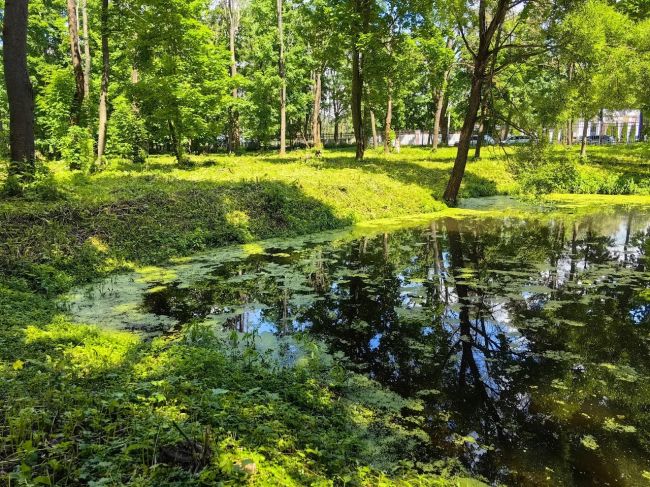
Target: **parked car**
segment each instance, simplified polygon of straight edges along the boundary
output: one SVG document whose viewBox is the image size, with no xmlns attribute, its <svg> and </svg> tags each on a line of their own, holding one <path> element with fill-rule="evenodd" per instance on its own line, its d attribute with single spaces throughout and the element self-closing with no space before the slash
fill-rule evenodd
<svg viewBox="0 0 650 487">
<path fill-rule="evenodd" d="M 500 143 L 507 146 L 512 145 L 522 145 L 527 144 L 531 142 L 531 137 L 527 135 L 511 135 Z"/>
<path fill-rule="evenodd" d="M 607 145 L 616 143 L 616 139 L 614 137 L 607 135 L 590 135 L 586 137 L 586 142 L 590 145 L 607 144 Z M 577 141 L 580 142 L 582 141 L 582 137 L 578 137 Z"/>
<path fill-rule="evenodd" d="M 494 145 L 495 145 L 495 141 L 492 137 L 488 135 L 484 135 L 483 140 L 483 144 L 481 144 L 487 146 Z M 477 135 L 473 135 L 470 139 L 470 147 L 473 147 L 477 145 L 477 143 L 479 136 Z M 460 141 L 456 141 L 454 145 L 454 146 L 458 146 Z"/>
</svg>

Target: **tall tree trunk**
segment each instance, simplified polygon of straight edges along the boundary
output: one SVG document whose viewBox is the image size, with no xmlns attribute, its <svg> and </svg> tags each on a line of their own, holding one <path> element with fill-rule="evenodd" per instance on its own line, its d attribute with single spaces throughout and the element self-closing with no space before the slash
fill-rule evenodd
<svg viewBox="0 0 650 487">
<path fill-rule="evenodd" d="M 476 146 L 474 158 L 479 161 L 481 155 L 481 150 L 488 127 L 489 101 L 489 97 L 491 93 L 496 65 L 497 57 L 496 55 L 492 55 L 489 71 L 485 85 L 485 92 L 483 95 L 481 105 L 481 123 Z M 499 26 L 496 32 L 495 45 L 498 46 L 500 42 L 502 30 L 501 26 Z"/>
<path fill-rule="evenodd" d="M 434 117 L 434 123 L 432 139 L 432 149 L 437 150 L 439 143 L 439 137 L 441 124 L 441 120 L 443 115 L 443 111 L 445 103 L 445 97 L 446 87 L 448 72 L 445 72 L 443 81 L 443 85 L 439 91 L 436 100 L 436 109 Z"/>
<path fill-rule="evenodd" d="M 320 66 L 314 74 L 314 87 L 313 91 L 314 97 L 313 103 L 312 122 L 311 120 L 312 129 L 313 147 L 318 150 L 322 148 L 322 143 L 320 135 L 320 115 L 322 91 L 321 71 Z"/>
<path fill-rule="evenodd" d="M 172 148 L 178 164 L 181 166 L 185 164 L 185 159 L 182 146 L 181 141 L 177 132 L 177 128 L 172 120 L 168 120 L 168 125 L 170 133 L 170 137 L 172 142 Z"/>
<path fill-rule="evenodd" d="M 475 148 L 474 159 L 479 160 L 481 156 L 481 151 L 485 135 L 487 131 L 487 115 L 488 111 L 487 104 L 487 92 L 483 97 L 481 105 L 481 123 L 480 123 L 478 136 Z"/>
<path fill-rule="evenodd" d="M 334 119 L 334 135 L 333 133 L 334 141 L 335 145 L 338 145 L 339 141 L 339 122 L 340 118 L 338 114 L 335 114 Z"/>
<path fill-rule="evenodd" d="M 106 145 L 106 141 L 108 117 L 108 95 L 110 67 L 108 37 L 108 4 L 109 0 L 102 0 L 101 13 L 101 34 L 102 56 L 102 70 L 101 87 L 99 103 L 99 116 L 98 133 L 97 156 L 96 164 L 99 165 L 103 164 L 103 158 Z"/>
<path fill-rule="evenodd" d="M 443 106 L 441 116 L 441 137 L 443 145 L 448 145 L 449 141 L 449 122 L 447 113 L 448 109 L 449 98 L 445 93 Z"/>
<path fill-rule="evenodd" d="M 78 23 L 75 0 L 67 0 L 68 25 L 72 64 L 74 73 L 76 90 L 73 100 L 73 104 L 71 116 L 71 121 L 73 125 L 77 125 L 81 123 L 85 90 L 85 79 L 79 47 Z"/>
<path fill-rule="evenodd" d="M 91 61 L 89 38 L 89 30 L 87 6 L 87 0 L 82 0 L 82 18 L 83 34 L 84 56 L 84 98 L 88 100 L 90 89 Z"/>
<path fill-rule="evenodd" d="M 567 123 L 567 135 L 566 139 L 567 141 L 567 145 L 571 146 L 573 143 L 573 133 L 574 129 L 573 124 L 573 117 L 570 117 Z M 574 68 L 574 64 L 570 62 L 568 69 L 568 77 L 569 83 L 570 85 L 573 79 Z"/>
<path fill-rule="evenodd" d="M 451 67 L 444 71 L 441 85 L 437 91 L 437 96 L 435 96 L 436 105 L 436 109 L 434 117 L 432 148 L 435 151 L 438 147 L 438 141 L 440 130 L 441 119 L 445 102 L 448 80 L 451 73 Z M 446 44 L 447 49 L 452 49 L 453 45 L 453 39 L 449 38 Z"/>
<path fill-rule="evenodd" d="M 238 97 L 238 87 L 235 85 L 234 80 L 237 74 L 236 53 L 236 35 L 239 25 L 239 11 L 235 0 L 228 0 L 229 30 L 230 66 L 230 73 L 233 84 L 232 92 L 233 104 L 229 109 L 229 126 L 228 151 L 232 153 L 238 151 L 240 146 L 239 114 L 235 104 Z"/>
<path fill-rule="evenodd" d="M 500 141 L 504 141 L 509 136 L 510 126 L 509 122 L 505 121 L 501 129 L 499 137 L 500 137 Z M 509 121 L 512 117 L 512 114 L 508 112 L 507 116 Z"/>
<path fill-rule="evenodd" d="M 286 154 L 286 80 L 284 46 L 283 13 L 283 0 L 277 0 L 277 16 L 279 45 L 279 60 L 278 64 L 279 68 L 279 75 L 281 80 L 280 99 L 280 146 L 279 151 L 280 155 Z"/>
<path fill-rule="evenodd" d="M 477 51 L 473 56 L 474 65 L 469 100 L 464 122 L 461 131 L 457 153 L 454 164 L 443 198 L 448 204 L 455 204 L 465 171 L 470 144 L 470 140 L 476 121 L 481 102 L 482 89 L 485 78 L 489 60 L 495 54 L 491 49 L 492 39 L 497 30 L 501 28 L 510 4 L 508 0 L 497 0 L 492 19 L 488 25 L 486 17 L 487 0 L 480 0 L 479 7 L 479 45 Z"/>
<path fill-rule="evenodd" d="M 371 110 L 370 113 L 371 123 L 372 135 L 373 145 L 373 149 L 377 149 L 378 143 L 378 139 L 375 114 L 373 110 Z"/>
<path fill-rule="evenodd" d="M 480 106 L 482 83 L 483 83 L 482 66 L 477 64 L 474 71 L 471 87 L 468 106 L 460 135 L 457 153 L 452 171 L 443 198 L 448 203 L 455 204 L 464 173 L 470 146 L 470 140 L 477 117 L 478 110 Z"/>
<path fill-rule="evenodd" d="M 588 136 L 589 122 L 586 115 L 583 115 L 583 129 L 582 133 L 581 142 L 580 156 L 581 158 L 585 158 L 587 154 L 586 152 L 587 136 Z"/>
<path fill-rule="evenodd" d="M 352 49 L 352 75 L 351 98 L 351 106 L 352 120 L 356 144 L 356 160 L 363 160 L 365 149 L 365 139 L 363 125 L 362 105 L 363 87 L 363 80 L 361 70 L 361 54 L 355 42 Z"/>
<path fill-rule="evenodd" d="M 384 131 L 384 153 L 389 153 L 390 151 L 392 124 L 392 82 L 391 80 L 388 81 L 387 100 L 387 107 L 385 120 Z"/>
<path fill-rule="evenodd" d="M 354 133 L 356 141 L 356 158 L 359 162 L 364 156 L 366 142 L 365 137 L 362 104 L 364 88 L 363 69 L 363 55 L 359 47 L 361 35 L 368 33 L 370 19 L 369 4 L 368 0 L 353 0 L 353 4 L 354 12 L 358 17 L 361 22 L 359 26 L 354 26 L 352 38 L 352 59 L 351 102 L 351 111 Z"/>
<path fill-rule="evenodd" d="M 34 162 L 34 98 L 27 67 L 27 35 L 28 13 L 28 0 L 5 0 L 3 34 L 3 56 L 4 74 L 9 105 L 10 155 L 9 176 L 19 176 L 28 181 L 32 179 L 35 171 Z"/>
</svg>

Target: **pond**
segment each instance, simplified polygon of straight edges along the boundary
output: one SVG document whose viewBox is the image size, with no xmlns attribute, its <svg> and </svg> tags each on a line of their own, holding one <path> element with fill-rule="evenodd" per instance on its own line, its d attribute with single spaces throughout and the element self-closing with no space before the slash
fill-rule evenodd
<svg viewBox="0 0 650 487">
<path fill-rule="evenodd" d="M 79 320 L 139 330 L 162 332 L 198 321 L 233 330 L 285 336 L 301 331 L 324 340 L 333 352 L 344 353 L 353 368 L 403 396 L 422 399 L 423 411 L 403 411 L 405 425 L 411 416 L 423 416 L 428 439 L 422 458 L 457 458 L 471 472 L 495 483 L 514 485 L 650 485 L 650 272 L 647 252 L 650 248 L 650 210 L 609 207 L 607 212 L 541 214 L 452 218 L 407 223 L 406 228 L 373 228 L 243 246 L 179 261 L 168 268 L 148 268 L 134 274 L 119 276 L 73 297 L 69 308 Z"/>
</svg>

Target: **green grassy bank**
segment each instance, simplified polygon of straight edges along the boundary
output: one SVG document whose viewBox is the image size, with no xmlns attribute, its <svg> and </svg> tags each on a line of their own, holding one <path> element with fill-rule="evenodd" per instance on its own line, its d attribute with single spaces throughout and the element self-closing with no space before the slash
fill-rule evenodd
<svg viewBox="0 0 650 487">
<path fill-rule="evenodd" d="M 200 156 L 189 169 L 178 169 L 170 157 L 153 157 L 143 166 L 114 160 L 106 170 L 93 176 L 69 171 L 57 162 L 21 197 L 0 199 L 0 483 L 11 485 L 238 485 L 244 483 L 263 485 L 470 485 L 454 462 L 417 463 L 414 454 L 423 438 L 395 420 L 405 402 L 336 364 L 312 342 L 304 345 L 310 352 L 293 368 L 281 368 L 272 358 L 256 352 L 246 338 L 219 338 L 197 325 L 179 336 L 146 341 L 126 332 L 109 332 L 70 323 L 56 305 L 56 297 L 74 286 L 129 267 L 163 263 L 169 258 L 234 243 L 340 228 L 355 222 L 446 210 L 440 199 L 455 151 L 404 148 L 401 154 L 370 154 L 363 163 L 355 163 L 351 150 L 329 151 L 319 160 L 301 151 L 286 156 Z M 589 163 L 578 168 L 595 181 L 635 181 L 635 185 L 606 186 L 639 195 L 620 199 L 650 204 L 644 188 L 648 165 L 643 147 L 594 147 Z M 483 160 L 469 163 L 462 196 L 483 196 L 520 193 L 519 185 L 508 169 L 507 154 L 497 148 L 485 150 Z M 581 197 L 591 204 L 602 197 Z"/>
</svg>

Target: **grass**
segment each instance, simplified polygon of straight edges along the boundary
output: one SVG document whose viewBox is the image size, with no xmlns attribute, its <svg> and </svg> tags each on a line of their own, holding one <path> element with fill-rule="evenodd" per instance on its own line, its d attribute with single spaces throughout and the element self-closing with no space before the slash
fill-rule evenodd
<svg viewBox="0 0 650 487">
<path fill-rule="evenodd" d="M 0 482 L 22 485 L 230 485 L 245 483 L 261 485 L 331 485 L 463 485 L 462 472 L 453 462 L 424 463 L 415 468 L 408 460 L 424 440 L 398 426 L 394 419 L 403 405 L 402 400 L 338 366 L 313 344 L 305 344 L 312 352 L 299 367 L 287 369 L 255 350 L 250 336 L 237 344 L 195 326 L 176 337 L 145 342 L 132 334 L 70 324 L 56 306 L 56 297 L 72 287 L 124 268 L 164 263 L 169 258 L 238 242 L 297 235 L 347 226 L 352 223 L 446 210 L 440 199 L 453 159 L 454 149 L 403 148 L 400 154 L 369 153 L 363 163 L 356 163 L 350 150 L 327 151 L 319 160 L 302 151 L 282 157 L 267 154 L 238 156 L 214 155 L 193 157 L 190 169 L 179 169 L 168 155 L 151 157 L 145 166 L 115 160 L 101 173 L 90 175 L 68 171 L 62 163 L 49 163 L 48 172 L 20 198 L 0 198 Z M 648 166 L 647 148 L 638 146 L 590 148 L 590 160 L 578 169 L 595 180 L 630 178 L 640 183 L 625 187 L 643 195 Z M 481 161 L 469 162 L 462 197 L 520 193 L 518 183 L 508 171 L 507 152 L 490 147 Z M 575 202 L 575 196 L 548 196 L 562 203 Z M 597 205 L 603 197 L 588 197 L 581 199 Z M 648 203 L 648 197 L 630 196 L 635 202 Z M 366 403 L 360 397 L 378 397 L 383 400 Z"/>
</svg>

